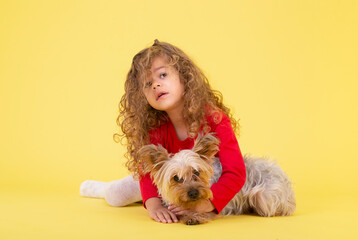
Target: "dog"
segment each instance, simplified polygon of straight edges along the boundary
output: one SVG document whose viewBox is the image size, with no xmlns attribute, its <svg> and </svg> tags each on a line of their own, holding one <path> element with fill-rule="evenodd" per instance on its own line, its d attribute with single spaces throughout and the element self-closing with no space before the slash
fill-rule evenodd
<svg viewBox="0 0 358 240">
<path fill-rule="evenodd" d="M 221 174 L 221 165 L 219 161 L 215 156 L 219 149 L 219 140 L 211 134 L 201 135 L 195 140 L 193 149 L 189 150 L 182 150 L 175 154 L 170 154 L 161 145 L 157 146 L 152 144 L 144 146 L 138 151 L 139 158 L 142 162 L 142 167 L 143 173 L 150 173 L 151 177 L 158 188 L 158 192 L 162 197 L 163 205 L 168 207 L 169 203 L 188 209 L 191 209 L 197 204 L 213 197 L 210 186 L 218 180 Z M 245 154 L 244 159 L 247 179 L 243 187 L 219 214 L 224 215 L 236 215 L 255 212 L 258 215 L 267 217 L 276 216 L 287 216 L 292 214 L 295 210 L 296 204 L 294 191 L 291 187 L 291 182 L 282 169 L 275 163 L 264 158 L 256 158 Z M 192 212 L 186 215 L 179 216 L 180 222 L 190 225 L 194 225 L 208 222 L 214 219 L 218 215 L 212 212 L 204 213 Z"/>
</svg>

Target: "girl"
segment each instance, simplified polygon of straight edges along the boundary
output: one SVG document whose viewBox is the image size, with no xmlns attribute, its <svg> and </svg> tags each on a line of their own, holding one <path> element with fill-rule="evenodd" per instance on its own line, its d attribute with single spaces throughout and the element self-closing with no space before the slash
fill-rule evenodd
<svg viewBox="0 0 358 240">
<path fill-rule="evenodd" d="M 184 214 L 188 211 L 205 212 L 213 211 L 218 214 L 244 185 L 246 177 L 245 167 L 240 149 L 235 134 L 239 127 L 238 123 L 232 116 L 229 109 L 223 104 L 221 93 L 211 89 L 207 79 L 203 73 L 183 51 L 171 44 L 155 40 L 154 44 L 135 55 L 125 83 L 125 93 L 120 102 L 120 113 L 117 119 L 117 123 L 122 129 L 123 135 L 115 134 L 115 142 L 125 138 L 127 142 L 126 167 L 134 174 L 121 180 L 108 183 L 93 181 L 86 181 L 81 185 L 80 192 L 82 196 L 91 197 L 104 197 L 111 206 L 124 206 L 131 203 L 142 200 L 151 218 L 158 222 L 167 223 L 178 222 L 177 216 Z M 183 209 L 177 206 L 171 205 L 167 208 L 163 206 L 156 187 L 148 174 L 141 175 L 137 152 L 141 147 L 147 144 L 161 144 L 170 153 L 176 153 L 183 149 L 191 149 L 199 132 L 207 133 L 212 132 L 220 141 L 218 157 L 222 166 L 222 174 L 218 182 L 212 185 L 213 198 L 193 209 Z"/>
</svg>

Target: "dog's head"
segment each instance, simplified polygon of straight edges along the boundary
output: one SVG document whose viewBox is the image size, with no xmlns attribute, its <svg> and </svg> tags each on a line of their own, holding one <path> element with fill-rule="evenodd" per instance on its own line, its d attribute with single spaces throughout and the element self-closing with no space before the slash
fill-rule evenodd
<svg viewBox="0 0 358 240">
<path fill-rule="evenodd" d="M 138 152 L 139 158 L 142 162 L 143 173 L 150 173 L 151 177 L 158 188 L 159 193 L 165 202 L 174 204 L 180 206 L 189 208 L 197 204 L 201 201 L 207 199 L 212 198 L 212 193 L 210 189 L 210 179 L 213 172 L 212 162 L 215 155 L 219 150 L 219 140 L 210 134 L 198 137 L 195 142 L 192 150 L 183 150 L 174 155 L 168 153 L 162 146 L 148 145 L 141 148 Z"/>
</svg>

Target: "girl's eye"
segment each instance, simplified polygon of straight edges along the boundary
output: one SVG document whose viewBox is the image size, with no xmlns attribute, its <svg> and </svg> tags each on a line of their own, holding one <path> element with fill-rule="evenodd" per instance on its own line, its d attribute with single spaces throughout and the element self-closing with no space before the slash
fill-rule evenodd
<svg viewBox="0 0 358 240">
<path fill-rule="evenodd" d="M 145 88 L 150 87 L 152 86 L 152 82 L 148 82 L 145 84 Z"/>
<path fill-rule="evenodd" d="M 161 75 L 160 73 L 160 78 L 163 78 L 167 76 L 167 73 L 162 73 Z"/>
</svg>

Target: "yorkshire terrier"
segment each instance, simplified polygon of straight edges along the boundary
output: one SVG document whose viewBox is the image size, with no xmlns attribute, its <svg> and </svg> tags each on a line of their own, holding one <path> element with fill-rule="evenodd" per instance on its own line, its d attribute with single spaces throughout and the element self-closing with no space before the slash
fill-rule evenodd
<svg viewBox="0 0 358 240">
<path fill-rule="evenodd" d="M 197 204 L 213 197 L 210 187 L 213 183 L 217 182 L 221 174 L 221 165 L 217 158 L 213 158 L 219 150 L 219 140 L 211 134 L 197 137 L 192 150 L 183 150 L 174 155 L 167 152 L 162 146 L 148 145 L 141 148 L 138 153 L 141 160 L 144 173 L 150 173 L 151 177 L 158 188 L 159 193 L 162 197 L 163 203 L 166 207 L 170 203 L 187 209 L 191 209 Z M 256 158 L 245 155 L 244 158 L 247 179 L 243 187 L 219 214 L 224 215 L 237 215 L 247 213 L 256 213 L 261 216 L 271 217 L 280 215 L 283 216 L 291 215 L 296 209 L 295 195 L 291 187 L 291 183 L 289 179 L 282 169 L 275 163 L 266 159 L 260 158 Z M 180 216 L 180 222 L 190 225 L 205 223 L 214 219 L 218 215 L 212 212 L 206 213 L 201 213 L 191 212 L 190 214 Z"/>
</svg>

